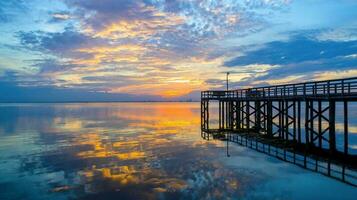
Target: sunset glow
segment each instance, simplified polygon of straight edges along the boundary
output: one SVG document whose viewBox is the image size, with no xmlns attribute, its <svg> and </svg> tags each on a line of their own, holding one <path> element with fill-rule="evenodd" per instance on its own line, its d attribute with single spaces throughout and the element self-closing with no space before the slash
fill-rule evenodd
<svg viewBox="0 0 357 200">
<path fill-rule="evenodd" d="M 205 1 L 177 0 L 173 1 L 151 0 L 147 1 L 109 0 L 98 1 L 94 0 L 24 1 L 8 0 L 0 2 L 0 26 L 1 30 L 0 49 L 0 88 L 13 95 L 1 100 L 14 101 L 18 99 L 29 101 L 39 98 L 44 100 L 49 99 L 44 95 L 35 97 L 24 94 L 35 91 L 61 93 L 58 97 L 51 96 L 58 101 L 67 100 L 169 100 L 198 100 L 200 90 L 225 88 L 225 72 L 230 71 L 230 88 L 242 88 L 255 86 L 337 78 L 353 76 L 357 73 L 356 42 L 356 2 L 348 0 L 338 1 L 249 0 L 237 1 L 228 0 L 218 1 Z M 330 20 L 333 12 L 335 20 Z"/>
</svg>

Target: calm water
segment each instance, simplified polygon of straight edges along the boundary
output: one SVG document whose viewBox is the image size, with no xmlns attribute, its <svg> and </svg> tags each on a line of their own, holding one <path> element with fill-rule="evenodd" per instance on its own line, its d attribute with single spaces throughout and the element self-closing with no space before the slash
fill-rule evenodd
<svg viewBox="0 0 357 200">
<path fill-rule="evenodd" d="M 230 145 L 230 158 L 225 157 L 225 143 L 218 141 L 205 141 L 200 136 L 200 103 L 98 103 L 96 104 L 0 104 L 0 199 L 161 199 L 355 199 L 357 192 L 356 188 L 318 174 L 304 170 L 296 166 L 278 160 L 274 158 L 237 145 Z"/>
</svg>

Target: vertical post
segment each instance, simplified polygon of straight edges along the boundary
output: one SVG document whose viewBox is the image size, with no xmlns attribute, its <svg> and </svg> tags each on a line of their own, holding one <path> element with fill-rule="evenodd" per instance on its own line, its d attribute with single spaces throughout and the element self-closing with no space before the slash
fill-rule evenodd
<svg viewBox="0 0 357 200">
<path fill-rule="evenodd" d="M 244 107 L 245 107 L 244 101 L 240 101 L 240 123 L 241 129 L 244 129 L 245 127 L 244 117 L 245 115 L 245 111 Z"/>
<path fill-rule="evenodd" d="M 235 122 L 235 116 L 234 118 L 236 106 L 234 101 L 232 101 L 230 102 L 231 106 L 231 110 L 230 108 L 231 112 L 230 111 L 231 115 L 230 113 L 231 116 L 231 128 L 233 131 Z"/>
<path fill-rule="evenodd" d="M 279 111 L 279 135 L 280 139 L 283 135 L 282 136 L 283 132 L 282 134 L 283 131 L 282 128 L 283 130 L 282 123 L 282 108 L 283 110 L 282 105 L 282 101 L 278 101 L 279 107 L 278 106 L 279 110 L 278 113 Z"/>
<path fill-rule="evenodd" d="M 348 104 L 347 100 L 344 100 L 344 152 L 345 160 L 347 160 L 348 150 Z M 345 181 L 345 165 L 343 165 L 342 176 L 343 181 Z M 350 87 L 349 85 L 348 91 L 350 94 Z"/>
<path fill-rule="evenodd" d="M 240 130 L 241 128 L 241 103 L 242 102 L 238 101 L 236 103 L 237 108 L 236 106 L 236 113 L 237 111 L 236 116 L 236 117 L 237 123 L 236 121 L 237 129 Z"/>
<path fill-rule="evenodd" d="M 342 88 L 341 88 L 343 96 L 345 93 L 345 87 L 344 80 L 342 80 Z"/>
<path fill-rule="evenodd" d="M 226 125 L 227 129 L 230 129 L 230 101 L 227 101 L 226 104 Z"/>
<path fill-rule="evenodd" d="M 219 120 L 219 130 L 223 129 L 222 128 L 221 123 L 222 118 L 221 120 L 221 109 L 222 111 L 221 106 L 221 101 L 217 102 L 219 103 L 219 108 L 218 112 Z"/>
<path fill-rule="evenodd" d="M 236 110 L 237 106 L 236 101 L 231 101 L 231 128 L 232 130 L 236 129 L 237 125 L 236 127 Z"/>
<path fill-rule="evenodd" d="M 297 122 L 296 115 L 296 102 L 294 99 L 293 104 L 293 121 L 294 119 L 293 124 L 293 140 L 294 142 L 298 141 L 296 139 L 296 120 Z"/>
<path fill-rule="evenodd" d="M 250 104 L 249 106 L 250 102 L 248 101 L 246 101 L 246 125 L 249 133 L 250 125 Z"/>
<path fill-rule="evenodd" d="M 202 109 L 200 110 L 202 110 L 201 117 L 201 121 L 202 119 L 201 125 L 202 129 L 206 129 L 206 106 L 205 108 L 206 104 L 205 101 L 201 101 L 201 105 Z"/>
<path fill-rule="evenodd" d="M 225 110 L 224 101 L 222 101 L 222 114 L 221 112 L 222 116 L 222 122 L 221 120 L 222 124 L 222 129 L 225 129 L 224 125 L 225 123 Z"/>
<path fill-rule="evenodd" d="M 259 101 L 255 101 L 255 130 L 258 134 L 259 133 L 261 124 L 261 118 L 260 120 L 261 114 L 261 109 L 260 111 L 261 102 Z"/>
<path fill-rule="evenodd" d="M 285 129 L 285 140 L 289 140 L 289 103 L 287 100 L 285 103 L 285 125 L 284 123 Z"/>
<path fill-rule="evenodd" d="M 232 112 L 233 114 L 232 110 L 233 108 L 232 101 L 229 101 L 227 102 L 229 106 L 228 107 L 228 114 L 229 122 L 228 124 L 230 131 L 233 127 L 232 123 L 233 121 L 233 117 Z"/>
<path fill-rule="evenodd" d="M 313 117 L 314 111 L 314 103 L 311 99 L 310 106 L 310 142 L 313 146 L 314 142 L 313 140 L 314 132 L 314 115 Z"/>
<path fill-rule="evenodd" d="M 232 101 L 228 101 L 228 106 L 229 104 L 228 108 L 228 112 L 229 122 L 228 124 L 230 130 L 232 128 L 231 123 L 232 125 Z"/>
<path fill-rule="evenodd" d="M 207 109 L 207 122 L 206 120 L 207 125 L 206 126 L 208 131 L 209 129 L 209 101 L 207 100 L 206 102 L 207 106 L 206 111 Z"/>
<path fill-rule="evenodd" d="M 318 142 L 319 148 L 322 148 L 322 113 L 323 115 L 322 111 L 322 107 L 321 103 L 322 104 L 321 100 L 318 100 Z"/>
<path fill-rule="evenodd" d="M 310 133 L 309 128 L 309 106 L 310 108 L 309 101 L 307 100 L 305 100 L 305 139 L 306 145 L 304 151 L 304 166 L 306 169 L 307 165 L 307 160 L 306 158 L 307 154 L 307 150 L 309 143 L 309 131 Z M 304 94 L 306 90 L 306 88 L 305 83 L 304 85 Z"/>
<path fill-rule="evenodd" d="M 309 126 L 309 115 L 310 103 L 307 99 L 305 102 L 305 135 L 306 145 L 310 144 L 309 143 L 309 131 L 310 133 Z"/>
<path fill-rule="evenodd" d="M 330 100 L 329 105 L 329 148 L 331 153 L 335 152 L 336 150 L 336 143 L 335 126 L 335 112 L 336 102 L 334 100 Z"/>
<path fill-rule="evenodd" d="M 229 105 L 227 100 L 225 103 L 225 129 L 226 129 L 230 128 L 228 126 L 229 117 L 228 116 L 228 109 L 229 111 L 228 107 Z"/>
<path fill-rule="evenodd" d="M 268 101 L 267 102 L 267 134 L 270 136 L 272 136 L 273 131 L 272 128 L 273 127 L 272 122 L 273 124 L 272 117 L 272 103 L 274 103 L 270 100 Z"/>
<path fill-rule="evenodd" d="M 268 101 L 265 101 L 264 104 L 264 129 L 266 132 L 267 134 L 267 111 Z"/>
<path fill-rule="evenodd" d="M 204 129 L 204 117 L 203 119 L 204 115 L 204 110 L 202 98 L 201 99 L 201 130 Z M 202 93 L 201 94 L 202 96 Z"/>
<path fill-rule="evenodd" d="M 344 100 L 344 154 L 347 155 L 348 153 L 348 104 L 347 100 Z"/>
<path fill-rule="evenodd" d="M 237 103 L 238 105 L 237 101 L 232 101 L 232 129 L 237 128 L 237 114 L 236 116 L 237 112 L 237 107 L 238 107 Z"/>
<path fill-rule="evenodd" d="M 297 121 L 298 125 L 298 143 L 301 143 L 301 102 L 299 99 L 298 104 L 298 119 L 297 117 L 298 123 Z"/>
<path fill-rule="evenodd" d="M 282 134 L 282 138 L 285 139 L 285 116 L 284 118 L 285 114 L 285 101 L 282 100 L 281 103 L 281 129 L 282 133 L 280 134 Z"/>
</svg>

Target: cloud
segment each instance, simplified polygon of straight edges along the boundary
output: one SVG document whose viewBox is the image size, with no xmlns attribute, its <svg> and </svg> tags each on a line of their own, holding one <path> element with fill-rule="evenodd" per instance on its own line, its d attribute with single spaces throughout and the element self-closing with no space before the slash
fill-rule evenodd
<svg viewBox="0 0 357 200">
<path fill-rule="evenodd" d="M 340 56 L 342 57 L 337 57 L 329 59 L 322 59 L 313 61 L 309 61 L 297 63 L 292 64 L 284 65 L 278 68 L 270 70 L 268 75 L 262 76 L 261 75 L 260 79 L 263 79 L 271 77 L 279 77 L 286 76 L 290 74 L 294 75 L 310 73 L 333 71 L 334 70 L 342 70 L 353 69 L 357 67 L 357 59 L 353 58 L 345 57 Z"/>
<path fill-rule="evenodd" d="M 66 1 L 68 5 L 77 8 L 77 14 L 82 17 L 85 16 L 83 21 L 84 29 L 89 32 L 99 37 L 109 38 L 113 39 L 134 38 L 138 39 L 143 38 L 147 38 L 159 33 L 173 28 L 184 21 L 180 16 L 178 16 L 163 12 L 148 4 L 143 1 L 119 0 L 105 0 L 100 2 L 93 0 L 69 0 L 71 1 Z"/>
<path fill-rule="evenodd" d="M 0 95 L 0 102 L 59 102 L 57 101 L 65 102 L 82 101 L 86 102 L 99 101 L 132 101 L 153 100 L 155 101 L 162 100 L 162 98 L 156 96 L 150 95 L 135 95 L 122 93 L 118 94 L 109 93 L 93 91 L 93 89 L 69 88 L 64 88 L 52 86 L 36 86 L 36 84 L 31 85 L 21 86 L 19 84 L 24 82 L 18 80 L 17 74 L 12 72 L 8 72 L 1 76 L 0 77 L 0 93 L 5 95 Z"/>
<path fill-rule="evenodd" d="M 340 27 L 333 29 L 329 29 L 325 31 L 320 32 L 316 37 L 320 40 L 324 41 L 328 40 L 337 41 L 356 41 L 357 39 L 357 34 L 356 36 L 357 28 L 357 23 L 355 22 L 356 23 L 349 24 L 346 26 Z"/>
<path fill-rule="evenodd" d="M 46 59 L 42 60 L 34 61 L 37 62 L 33 65 L 38 68 L 39 72 L 39 74 L 46 74 L 58 72 L 63 72 L 67 71 L 71 69 L 71 65 L 57 61 L 56 59 Z"/>
<path fill-rule="evenodd" d="M 71 19 L 72 18 L 70 13 L 65 11 L 63 12 L 56 12 L 50 13 L 50 14 L 52 18 L 49 20 L 50 24 L 51 22 L 54 23 L 66 21 Z"/>
<path fill-rule="evenodd" d="M 250 29 L 255 30 L 267 23 L 264 17 L 271 14 L 261 12 L 262 9 L 275 10 L 286 7 L 290 4 L 290 1 L 284 0 L 268 1 L 264 0 L 244 1 L 235 1 L 231 0 L 217 1 L 189 1 L 173 0 L 169 1 L 161 0 L 140 0 L 136 1 L 122 0 L 106 0 L 102 1 L 88 0 L 66 0 L 67 6 L 76 8 L 78 17 L 84 20 L 81 22 L 86 30 L 103 37 L 111 37 L 115 39 L 128 37 L 143 38 L 148 39 L 147 37 L 168 32 L 180 34 L 183 31 L 189 33 L 185 36 L 191 38 L 191 40 L 198 39 L 207 41 L 216 37 L 222 37 L 233 32 L 246 32 Z"/>
<path fill-rule="evenodd" d="M 287 41 L 276 41 L 265 44 L 262 48 L 250 52 L 246 52 L 246 55 L 241 56 L 225 62 L 225 66 L 232 67 L 237 66 L 241 66 L 253 64 L 287 65 L 292 64 L 303 62 L 312 61 L 316 61 L 333 58 L 336 58 L 353 54 L 357 51 L 357 41 L 320 41 L 310 38 L 303 36 L 295 36 Z"/>
<path fill-rule="evenodd" d="M 23 46 L 30 50 L 37 51 L 43 54 L 46 59 L 42 60 L 33 60 L 33 62 L 38 62 L 33 65 L 39 69 L 39 75 L 46 76 L 53 81 L 56 86 L 81 88 L 94 88 L 95 90 L 119 92 L 124 91 L 128 93 L 136 93 L 136 85 L 140 85 L 146 95 L 150 91 L 156 91 L 154 95 L 160 95 L 159 90 L 163 95 L 167 94 L 171 96 L 175 93 L 159 89 L 172 90 L 172 86 L 177 80 L 167 82 L 172 84 L 169 86 L 164 78 L 167 73 L 167 69 L 171 70 L 168 79 L 172 79 L 171 76 L 176 76 L 181 74 L 186 77 L 176 77 L 180 82 L 194 82 L 195 84 L 191 86 L 180 86 L 183 90 L 178 94 L 184 94 L 189 93 L 192 88 L 197 89 L 197 81 L 186 79 L 190 73 L 187 69 L 183 70 L 179 67 L 183 62 L 196 61 L 202 61 L 194 58 L 198 55 L 198 50 L 192 41 L 188 40 L 182 43 L 184 37 L 175 35 L 166 25 L 172 26 L 170 20 L 166 20 L 166 15 L 156 11 L 149 20 L 143 20 L 145 30 L 152 30 L 154 35 L 162 31 L 171 32 L 171 35 L 162 34 L 161 38 L 148 34 L 149 37 L 140 42 L 138 38 L 133 34 L 134 40 L 112 37 L 100 36 L 96 33 L 84 31 L 80 31 L 74 28 L 67 28 L 62 32 L 56 32 L 52 33 L 39 31 L 25 32 L 19 32 L 18 35 Z M 140 27 L 143 25 L 133 23 L 133 28 Z M 142 77 L 146 75 L 151 75 L 147 78 Z M 186 50 L 190 47 L 190 51 Z M 197 69 L 189 69 L 194 71 Z"/>
<path fill-rule="evenodd" d="M 71 7 L 74 7 L 78 9 L 78 14 L 84 14 L 81 12 L 89 11 L 93 12 L 88 16 L 88 23 L 96 27 L 102 27 L 103 24 L 107 24 L 115 21 L 119 18 L 145 18 L 145 12 L 138 13 L 143 15 L 139 15 L 134 11 L 140 11 L 140 8 L 143 8 L 143 5 L 141 1 L 121 0 L 104 0 L 100 1 L 92 0 L 68 0 L 64 1 Z"/>
<path fill-rule="evenodd" d="M 60 56 L 69 57 L 73 54 L 76 49 L 80 48 L 84 48 L 95 45 L 105 44 L 106 40 L 102 39 L 94 38 L 88 35 L 86 35 L 78 31 L 71 27 L 64 29 L 64 32 L 59 32 L 51 33 L 39 31 L 25 32 L 19 32 L 18 36 L 20 39 L 21 44 L 30 49 L 33 50 L 41 51 L 45 53 L 49 53 Z"/>
<path fill-rule="evenodd" d="M 357 66 L 356 52 L 357 52 L 357 40 L 321 40 L 312 36 L 319 36 L 320 32 L 315 30 L 310 32 L 300 33 L 294 33 L 292 37 L 285 41 L 276 41 L 267 43 L 256 49 L 244 51 L 242 55 L 224 62 L 224 66 L 229 68 L 234 71 L 244 72 L 251 75 L 237 81 L 233 81 L 232 85 L 237 87 L 246 85 L 253 86 L 260 85 L 279 84 L 306 81 L 316 79 L 321 80 L 321 74 L 324 74 L 325 79 L 334 79 L 334 77 L 339 77 L 348 76 L 347 70 L 352 77 Z M 263 69 L 257 74 L 256 68 L 263 65 L 274 66 Z"/>
</svg>

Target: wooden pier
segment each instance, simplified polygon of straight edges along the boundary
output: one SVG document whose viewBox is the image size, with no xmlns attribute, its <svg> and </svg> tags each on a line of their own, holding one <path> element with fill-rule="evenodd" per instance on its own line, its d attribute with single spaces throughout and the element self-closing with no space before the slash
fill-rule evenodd
<svg viewBox="0 0 357 200">
<path fill-rule="evenodd" d="M 357 182 L 357 155 L 349 152 L 349 117 L 348 113 L 352 107 L 352 102 L 357 102 L 357 78 L 353 78 L 281 85 L 244 89 L 220 91 L 201 91 L 201 127 L 203 139 L 218 138 L 244 145 L 286 161 L 291 162 L 307 169 L 313 170 L 356 186 Z M 342 108 L 338 111 L 343 113 L 343 138 L 341 143 L 336 141 L 336 112 L 337 104 Z M 214 102 L 218 103 L 218 127 L 211 128 L 210 119 L 210 105 Z"/>
</svg>

